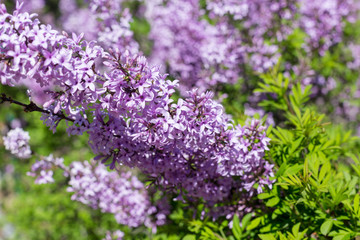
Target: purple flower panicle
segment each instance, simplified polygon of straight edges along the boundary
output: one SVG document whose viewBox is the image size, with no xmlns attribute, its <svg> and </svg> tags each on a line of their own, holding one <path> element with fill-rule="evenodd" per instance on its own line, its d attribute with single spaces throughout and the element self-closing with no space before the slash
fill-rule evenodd
<svg viewBox="0 0 360 240">
<path fill-rule="evenodd" d="M 3 137 L 3 139 L 6 150 L 8 150 L 17 157 L 26 159 L 31 157 L 31 150 L 29 144 L 30 137 L 28 132 L 25 131 L 21 128 L 16 128 L 9 131 L 6 136 Z"/>
<path fill-rule="evenodd" d="M 33 164 L 31 168 L 31 171 L 26 174 L 29 176 L 36 177 L 35 182 L 37 184 L 45 184 L 52 183 L 54 182 L 53 175 L 53 170 L 57 168 L 65 169 L 64 160 L 63 158 L 54 158 L 52 154 L 50 156 L 44 157 L 40 160 Z"/>
</svg>

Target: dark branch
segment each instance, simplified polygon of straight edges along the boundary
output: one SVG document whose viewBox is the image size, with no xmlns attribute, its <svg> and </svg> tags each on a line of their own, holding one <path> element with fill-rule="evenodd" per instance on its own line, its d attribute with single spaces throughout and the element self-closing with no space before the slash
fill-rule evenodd
<svg viewBox="0 0 360 240">
<path fill-rule="evenodd" d="M 5 102 L 9 102 L 11 104 L 15 104 L 23 107 L 25 112 L 32 112 L 37 111 L 35 112 L 40 112 L 48 114 L 52 114 L 68 121 L 74 122 L 74 120 L 65 116 L 62 112 L 56 113 L 56 114 L 48 110 L 46 110 L 38 106 L 33 102 L 28 103 L 30 104 L 25 104 L 21 102 L 14 100 L 10 97 L 8 97 L 5 93 L 1 93 L 0 98 L 0 104 Z"/>
</svg>

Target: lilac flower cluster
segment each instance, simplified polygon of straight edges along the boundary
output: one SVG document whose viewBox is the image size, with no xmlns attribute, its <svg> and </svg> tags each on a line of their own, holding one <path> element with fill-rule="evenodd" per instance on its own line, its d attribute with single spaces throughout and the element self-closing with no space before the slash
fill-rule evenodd
<svg viewBox="0 0 360 240">
<path fill-rule="evenodd" d="M 36 177 L 35 184 L 44 184 L 54 182 L 53 175 L 53 170 L 57 169 L 61 169 L 66 177 L 70 178 L 68 184 L 69 186 L 67 190 L 74 193 L 71 200 L 78 201 L 95 209 L 99 209 L 103 212 L 114 214 L 116 221 L 120 224 L 126 225 L 130 227 L 137 227 L 144 224 L 148 227 L 155 228 L 165 221 L 153 223 L 152 214 L 157 218 L 163 218 L 163 211 L 157 211 L 156 207 L 152 206 L 144 186 L 138 179 L 129 172 L 121 172 L 115 171 L 109 172 L 103 165 L 91 164 L 87 161 L 81 162 L 73 162 L 69 166 L 65 166 L 62 158 L 55 158 L 51 155 L 33 164 L 28 176 Z"/>
<path fill-rule="evenodd" d="M 0 23 L 1 27 L 0 31 L 1 57 L 0 67 L 2 70 L 0 74 L 1 83 L 8 85 L 17 85 L 21 79 L 27 78 L 31 81 L 33 86 L 57 86 L 58 91 L 50 91 L 45 93 L 51 98 L 44 106 L 53 109 L 53 113 L 56 114 L 63 109 L 66 114 L 76 119 L 82 114 L 75 108 L 82 105 L 83 101 L 86 97 L 90 97 L 85 103 L 89 103 L 91 99 L 90 95 L 94 97 L 98 94 L 95 84 L 98 79 L 92 68 L 94 65 L 94 59 L 103 54 L 103 50 L 92 43 L 86 43 L 82 46 L 80 43 L 82 36 L 73 35 L 73 39 L 59 34 L 49 26 L 41 25 L 37 19 L 33 21 L 31 18 L 35 16 L 19 12 L 20 4 L 12 16 L 7 13 L 4 5 L 1 5 L 0 14 Z M 82 50 L 83 46 L 87 50 Z"/>
<path fill-rule="evenodd" d="M 202 199 L 209 205 L 236 203 L 245 191 L 247 197 L 261 191 L 264 186 L 272 186 L 272 166 L 263 159 L 269 141 L 258 121 L 254 121 L 248 126 L 234 126 L 221 105 L 212 100 L 213 95 L 207 92 L 199 94 L 197 90 L 190 90 L 188 99 L 179 99 L 176 104 L 171 98 L 178 81 L 165 80 L 166 76 L 161 74 L 158 67 L 149 67 L 144 57 L 131 55 L 128 51 L 115 50 L 107 52 L 93 42 L 87 42 L 75 34 L 70 38 L 66 35 L 60 35 L 49 26 L 40 25 L 38 20 L 32 20 L 33 15 L 19 12 L 20 4 L 12 15 L 7 13 L 5 7 L 1 4 L 0 27 L 0 42 L 2 49 L 0 64 L 2 84 L 15 85 L 17 80 L 26 77 L 33 79 L 33 83 L 43 86 L 51 85 L 56 87 L 57 91 L 47 92 L 51 99 L 44 104 L 44 108 L 51 113 L 43 116 L 45 123 L 55 130 L 60 120 L 64 119 L 73 125 L 68 127 L 69 134 L 82 134 L 85 130 L 89 135 L 89 144 L 96 155 L 96 159 L 108 163 L 113 170 L 118 163 L 133 167 L 137 167 L 153 179 L 154 183 L 168 189 L 180 190 L 182 195 L 189 201 Z M 105 59 L 106 72 L 99 72 L 94 63 L 101 58 Z M 258 189 L 253 189 L 254 183 L 258 183 Z"/>
<path fill-rule="evenodd" d="M 13 154 L 19 158 L 30 158 L 31 156 L 31 152 L 29 144 L 30 137 L 28 133 L 29 132 L 27 132 L 20 128 L 16 128 L 9 131 L 6 136 L 3 137 L 3 139 L 6 150 L 8 150 Z"/>
<path fill-rule="evenodd" d="M 54 171 L 53 173 L 54 168 L 58 168 L 65 169 L 64 160 L 63 158 L 54 158 L 52 154 L 48 156 L 47 156 L 33 164 L 31 168 L 31 171 L 26 174 L 29 176 L 36 177 L 35 182 L 37 184 L 43 184 L 52 183 L 54 182 L 53 175 Z"/>
<path fill-rule="evenodd" d="M 152 206 L 149 200 L 143 184 L 134 176 L 132 176 L 130 172 L 125 172 L 119 173 L 115 171 L 110 172 L 102 165 L 93 166 L 87 162 L 73 162 L 69 168 L 69 172 L 70 178 L 68 191 L 73 193 L 72 200 L 78 201 L 90 206 L 95 209 L 99 208 L 102 212 L 106 212 L 114 214 L 115 218 L 118 223 L 132 227 L 137 227 L 143 224 L 149 227 L 152 227 L 152 221 L 149 216 L 156 212 L 156 208 Z"/>
<path fill-rule="evenodd" d="M 89 0 L 85 7 L 78 7 L 77 1 L 73 0 L 61 0 L 59 3 L 59 8 L 62 14 L 59 20 L 61 21 L 61 28 L 67 31 L 74 32 L 79 34 L 89 40 L 96 40 L 105 48 L 114 47 L 121 49 L 127 49 L 136 54 L 139 50 L 138 44 L 133 38 L 133 34 L 130 28 L 130 23 L 132 19 L 131 15 L 128 9 L 122 7 L 122 0 L 113 1 L 103 0 Z M 33 102 L 41 104 L 49 100 L 49 96 L 43 92 L 54 90 L 54 86 L 49 82 L 44 85 L 34 85 L 31 80 L 32 76 L 19 79 L 17 79 L 17 85 L 21 84 L 30 89 Z M 32 0 L 30 1 L 20 1 L 23 5 L 19 11 L 28 12 L 39 11 L 44 8 L 45 4 L 43 0 Z M 42 13 L 42 19 L 49 20 L 49 14 Z M 51 21 L 45 21 L 51 23 L 55 22 L 53 18 Z M 84 20 L 84 22 L 79 21 Z"/>
<path fill-rule="evenodd" d="M 133 53 L 137 53 L 139 51 L 137 42 L 133 38 L 133 33 L 130 29 L 130 22 L 132 21 L 132 17 L 128 9 L 123 7 L 124 0 L 86 0 L 87 6 L 79 8 L 76 0 L 60 0 L 59 7 L 62 14 L 61 20 L 62 26 L 66 31 L 78 33 L 79 34 L 84 33 L 85 38 L 88 40 L 97 40 L 103 47 L 108 48 L 112 47 L 121 49 L 122 50 L 126 49 Z"/>
<path fill-rule="evenodd" d="M 353 44 L 351 44 L 348 46 L 350 51 L 351 51 L 353 59 L 352 60 L 352 61 L 347 63 L 347 67 L 351 69 L 359 69 L 360 67 L 360 45 L 351 43 Z"/>
<path fill-rule="evenodd" d="M 152 1 L 146 4 L 148 11 L 147 16 L 151 24 L 151 30 L 150 37 L 154 42 L 153 54 L 151 60 L 156 63 L 167 64 L 171 74 L 182 79 L 181 86 L 186 89 L 190 89 L 195 86 L 202 90 L 207 89 L 221 83 L 235 83 L 242 75 L 244 68 L 244 64 L 248 64 L 254 71 L 263 72 L 276 64 L 279 58 L 279 51 L 277 45 L 265 43 L 264 35 L 273 29 L 274 16 L 283 15 L 287 16 L 284 9 L 289 10 L 287 1 L 275 8 L 272 1 L 244 1 L 240 3 L 236 1 L 212 1 L 207 4 L 206 10 L 200 8 L 200 2 L 196 0 L 178 1 L 173 0 L 169 1 Z M 241 21 L 245 28 L 240 31 L 226 15 L 230 13 L 234 14 L 234 18 Z M 215 24 L 205 20 L 208 15 Z M 159 31 L 165 33 L 160 35 Z"/>
<path fill-rule="evenodd" d="M 358 2 L 353 0 L 333 0 L 317 1 L 315 2 L 307 0 L 299 0 L 300 6 L 299 12 L 301 16 L 299 23 L 300 27 L 306 32 L 308 36 L 306 50 L 317 49 L 321 55 L 322 54 L 333 45 L 341 41 L 343 33 L 343 29 L 345 24 L 344 20 L 352 22 L 356 19 L 358 10 L 360 6 Z"/>
<path fill-rule="evenodd" d="M 46 2 L 43 0 L 28 0 L 26 1 L 22 1 L 23 3 L 21 10 L 25 12 L 32 12 L 41 13 L 41 18 L 43 21 L 52 23 L 54 22 L 53 17 L 52 15 L 48 13 L 44 13 L 45 5 L 46 7 Z M 31 93 L 32 91 L 31 97 L 32 95 L 32 101 L 42 104 L 46 101 L 48 100 L 46 94 L 43 92 L 52 89 L 48 86 L 46 87 L 42 87 L 38 85 L 33 85 L 31 79 L 25 78 L 21 78 L 23 79 L 19 79 L 18 85 L 23 85 L 27 88 L 28 88 Z M 12 0 L 13 3 L 16 4 L 17 0 Z"/>
<path fill-rule="evenodd" d="M 358 2 L 351 0 L 332 0 L 318 1 L 314 3 L 307 0 L 276 0 L 244 1 L 240 4 L 233 0 L 208 0 L 207 9 L 211 12 L 208 14 L 223 17 L 228 15 L 241 22 L 252 38 L 256 40 L 268 37 L 272 37 L 281 42 L 296 28 L 301 28 L 308 36 L 307 45 L 302 46 L 308 50 L 316 50 L 323 52 L 333 45 L 340 41 L 343 33 L 344 21 L 354 22 L 360 6 Z"/>
<path fill-rule="evenodd" d="M 235 69 L 242 60 L 243 49 L 239 45 L 237 40 L 238 35 L 235 29 L 224 24 L 213 26 L 203 19 L 204 11 L 200 9 L 198 0 L 190 0 L 188 1 L 168 1 L 164 5 L 164 1 L 152 1 L 146 2 L 147 6 L 147 16 L 150 21 L 151 27 L 150 38 L 154 41 L 153 52 L 151 58 L 152 64 L 160 64 L 164 65 L 168 64 L 170 73 L 175 76 L 181 78 L 181 89 L 183 93 L 195 86 L 203 91 L 216 84 L 225 82 L 234 83 L 238 80 L 238 74 Z"/>
<path fill-rule="evenodd" d="M 294 0 L 247 0 L 243 1 L 239 4 L 237 1 L 231 0 L 206 0 L 207 4 L 206 8 L 209 12 L 209 16 L 212 18 L 220 17 L 221 18 L 227 18 L 228 16 L 242 23 L 245 31 L 249 36 L 257 40 L 264 39 L 265 36 L 278 38 L 280 41 L 290 33 L 290 29 L 287 21 L 293 21 L 295 16 L 297 2 Z"/>
<path fill-rule="evenodd" d="M 159 0 L 147 2 L 147 17 L 152 27 L 150 37 L 154 42 L 154 47 L 151 59 L 153 63 L 167 65 L 169 73 L 181 79 L 181 89 L 188 90 L 195 86 L 202 90 L 214 88 L 221 83 L 233 83 L 243 76 L 244 70 L 244 65 L 248 65 L 253 71 L 262 73 L 275 65 L 279 59 L 281 49 L 279 45 L 298 28 L 307 34 L 306 42 L 302 46 L 309 56 L 313 54 L 322 54 L 342 39 L 345 21 L 353 21 L 360 7 L 358 3 L 352 0 L 329 0 L 313 3 L 306 0 L 246 0 L 241 2 L 232 0 L 207 0 L 205 5 L 198 0 L 177 1 L 173 0 L 167 1 Z M 292 63 L 291 68 L 298 67 Z"/>
</svg>

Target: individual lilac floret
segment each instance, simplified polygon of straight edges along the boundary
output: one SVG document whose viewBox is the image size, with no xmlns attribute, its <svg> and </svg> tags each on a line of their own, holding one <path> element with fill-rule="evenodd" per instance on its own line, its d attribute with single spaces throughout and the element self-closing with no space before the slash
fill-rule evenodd
<svg viewBox="0 0 360 240">
<path fill-rule="evenodd" d="M 6 149 L 19 158 L 24 158 L 24 159 L 32 157 L 31 156 L 31 152 L 29 144 L 30 137 L 28 132 L 25 131 L 21 128 L 16 128 L 9 131 L 6 136 L 3 137 L 4 144 Z"/>
</svg>

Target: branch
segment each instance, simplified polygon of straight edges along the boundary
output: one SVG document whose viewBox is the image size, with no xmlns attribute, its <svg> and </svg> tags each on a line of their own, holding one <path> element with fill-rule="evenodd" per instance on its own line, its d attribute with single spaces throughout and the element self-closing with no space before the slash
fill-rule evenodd
<svg viewBox="0 0 360 240">
<path fill-rule="evenodd" d="M 33 102 L 32 101 L 28 104 L 25 104 L 21 102 L 14 100 L 10 97 L 8 97 L 5 93 L 1 93 L 0 98 L 0 104 L 5 103 L 3 102 L 8 102 L 11 104 L 15 104 L 23 107 L 25 112 L 32 112 L 37 111 L 35 112 L 40 112 L 48 114 L 52 114 L 57 116 L 68 121 L 74 122 L 74 120 L 65 116 L 62 112 L 58 113 L 54 113 L 48 110 L 46 110 L 38 106 Z"/>
</svg>

